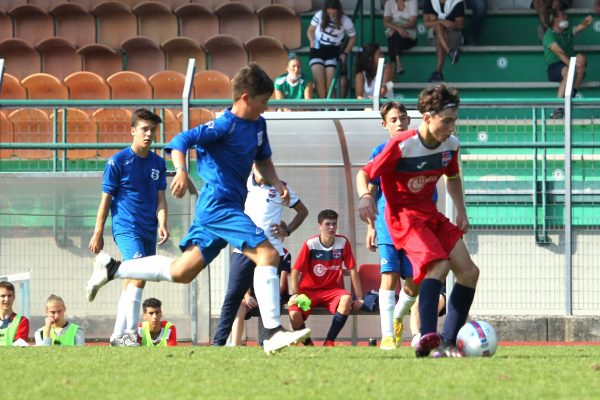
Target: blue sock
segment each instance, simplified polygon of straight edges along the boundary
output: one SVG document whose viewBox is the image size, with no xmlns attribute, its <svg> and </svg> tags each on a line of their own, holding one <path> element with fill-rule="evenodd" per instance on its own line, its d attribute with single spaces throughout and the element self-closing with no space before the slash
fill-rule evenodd
<svg viewBox="0 0 600 400">
<path fill-rule="evenodd" d="M 467 317 L 475 295 L 475 288 L 470 288 L 460 284 L 456 283 L 453 288 L 449 300 L 447 313 L 443 328 L 441 335 L 444 340 L 450 342 L 455 343 L 458 332 L 462 326 L 466 323 Z"/>
<path fill-rule="evenodd" d="M 331 326 L 327 334 L 326 340 L 334 341 L 344 326 L 348 317 L 347 315 L 344 315 L 338 312 L 337 311 L 333 318 Z"/>
<path fill-rule="evenodd" d="M 422 281 L 419 292 L 419 307 L 420 325 L 421 323 L 420 331 L 421 335 L 437 332 L 438 302 L 442 284 L 439 280 L 431 278 L 427 278 Z"/>
</svg>

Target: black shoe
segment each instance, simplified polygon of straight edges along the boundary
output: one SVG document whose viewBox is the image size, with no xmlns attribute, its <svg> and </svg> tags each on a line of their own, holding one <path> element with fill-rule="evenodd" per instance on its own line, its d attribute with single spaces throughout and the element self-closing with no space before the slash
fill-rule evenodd
<svg viewBox="0 0 600 400">
<path fill-rule="evenodd" d="M 449 53 L 448 56 L 452 64 L 456 64 L 458 62 L 459 58 L 459 53 L 460 55 L 459 49 L 455 48 L 456 49 L 452 49 Z"/>
<path fill-rule="evenodd" d="M 438 82 L 442 82 L 444 79 L 442 72 L 434 71 L 428 80 L 428 82 L 433 83 Z"/>
<path fill-rule="evenodd" d="M 555 109 L 554 109 L 551 115 L 551 118 L 554 119 L 560 119 L 564 117 L 564 108 L 560 107 L 559 107 Z"/>
</svg>

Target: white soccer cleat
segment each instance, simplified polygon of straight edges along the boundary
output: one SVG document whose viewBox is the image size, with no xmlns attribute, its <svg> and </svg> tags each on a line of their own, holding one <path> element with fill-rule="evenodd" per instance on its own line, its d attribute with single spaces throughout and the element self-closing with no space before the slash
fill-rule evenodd
<svg viewBox="0 0 600 400">
<path fill-rule="evenodd" d="M 93 302 L 99 289 L 109 281 L 108 274 L 108 266 L 114 261 L 109 254 L 104 252 L 100 252 L 95 258 L 93 268 L 93 272 L 90 278 L 87 282 L 85 290 L 87 298 L 89 302 Z"/>
<path fill-rule="evenodd" d="M 308 328 L 301 329 L 296 331 L 287 331 L 280 327 L 278 330 L 271 334 L 271 336 L 263 341 L 263 348 L 266 354 L 273 354 L 285 348 L 303 341 L 311 336 L 311 330 Z"/>
</svg>

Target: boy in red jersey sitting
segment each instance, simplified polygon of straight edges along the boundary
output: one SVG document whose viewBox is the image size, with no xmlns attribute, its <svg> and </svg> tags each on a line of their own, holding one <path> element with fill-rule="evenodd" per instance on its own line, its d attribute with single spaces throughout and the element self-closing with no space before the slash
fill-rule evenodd
<svg viewBox="0 0 600 400">
<path fill-rule="evenodd" d="M 381 153 L 357 173 L 357 188 L 360 198 L 359 211 L 361 219 L 366 222 L 373 221 L 377 213 L 376 205 L 368 187 L 369 181 L 376 177 L 381 177 L 381 187 L 387 202 L 385 216 L 395 248 L 404 250 L 412 264 L 415 284 L 420 284 L 419 297 L 419 313 L 421 321 L 421 338 L 416 348 L 417 357 L 426 357 L 435 349 L 434 356 L 459 356 L 456 346 L 456 337 L 459 329 L 466 321 L 475 293 L 479 270 L 472 260 L 462 238 L 469 226 L 464 199 L 458 160 L 459 143 L 454 134 L 460 100 L 455 90 L 441 84 L 421 91 L 417 108 L 422 114 L 422 121 L 418 129 L 405 131 L 392 137 Z M 435 203 L 431 201 L 437 182 L 442 174 L 447 176 L 446 188 L 456 207 L 456 226 L 438 211 Z M 457 281 L 449 298 L 447 314 L 441 336 L 437 334 L 437 310 L 440 291 L 450 269 L 454 272 Z"/>
<path fill-rule="evenodd" d="M 143 322 L 138 325 L 138 341 L 141 346 L 147 346 L 151 347 L 160 346 L 177 346 L 175 325 L 167 321 L 162 321 L 162 305 L 161 301 L 155 298 L 148 298 L 142 303 L 143 315 Z"/>
<path fill-rule="evenodd" d="M 11 346 L 19 340 L 27 342 L 29 331 L 29 320 L 24 316 L 18 314 L 13 311 L 13 305 L 15 298 L 15 289 L 13 284 L 4 280 L 0 284 L 0 346 Z"/>
<path fill-rule="evenodd" d="M 300 309 L 296 303 L 297 296 L 302 293 L 311 299 L 311 307 L 325 306 L 334 316 L 333 320 L 323 346 L 334 346 L 334 341 L 345 324 L 351 309 L 359 310 L 363 303 L 363 295 L 359 277 L 356 268 L 356 264 L 349 241 L 345 236 L 337 235 L 337 228 L 338 214 L 333 210 L 322 210 L 318 216 L 318 221 L 320 234 L 307 240 L 301 249 L 297 259 L 291 272 L 290 286 L 289 313 L 293 330 L 305 329 L 304 324 L 311 312 Z M 343 288 L 338 287 L 338 283 L 342 278 L 342 265 L 350 271 L 352 283 L 357 299 L 353 303 L 351 294 Z M 304 345 L 312 345 L 311 339 L 305 339 Z"/>
</svg>

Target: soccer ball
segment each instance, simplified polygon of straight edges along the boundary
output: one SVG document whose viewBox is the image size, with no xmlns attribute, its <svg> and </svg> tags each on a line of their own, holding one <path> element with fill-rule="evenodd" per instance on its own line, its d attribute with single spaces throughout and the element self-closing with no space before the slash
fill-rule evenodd
<svg viewBox="0 0 600 400">
<path fill-rule="evenodd" d="M 470 321 L 463 326 L 459 331 L 457 337 L 457 346 L 459 351 L 463 357 L 490 357 L 495 354 L 497 347 L 497 336 L 492 326 L 488 323 L 484 321 Z"/>
</svg>

